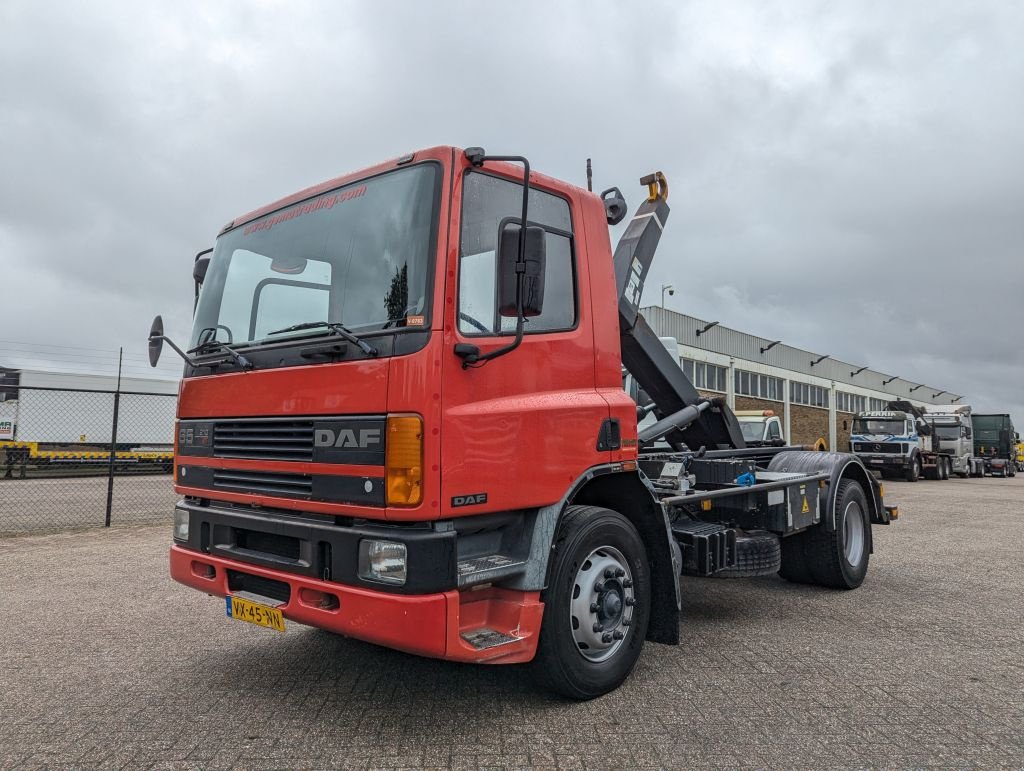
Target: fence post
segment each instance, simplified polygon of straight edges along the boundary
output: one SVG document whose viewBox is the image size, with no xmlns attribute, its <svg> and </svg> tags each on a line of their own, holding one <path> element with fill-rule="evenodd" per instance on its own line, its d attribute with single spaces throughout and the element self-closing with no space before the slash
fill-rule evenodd
<svg viewBox="0 0 1024 771">
<path fill-rule="evenodd" d="M 105 518 L 105 527 L 109 527 L 111 523 L 112 504 L 115 464 L 118 422 L 119 405 L 123 352 L 123 347 L 120 346 L 117 384 L 114 396 L 111 442 L 109 451 L 108 482 Z"/>
</svg>

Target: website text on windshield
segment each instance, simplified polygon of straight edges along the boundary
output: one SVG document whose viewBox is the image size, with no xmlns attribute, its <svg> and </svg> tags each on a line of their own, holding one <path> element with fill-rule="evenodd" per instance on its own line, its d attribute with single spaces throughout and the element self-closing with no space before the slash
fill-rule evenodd
<svg viewBox="0 0 1024 771">
<path fill-rule="evenodd" d="M 238 364 L 237 356 L 224 356 L 226 346 L 261 368 L 329 359 L 394 353 L 394 345 L 365 343 L 363 337 L 390 337 L 406 330 L 423 331 L 431 314 L 428 290 L 436 230 L 436 210 L 440 172 L 435 163 L 424 163 L 395 170 L 303 201 L 224 231 L 217 241 L 204 278 L 196 310 L 190 352 L 215 356 L 219 366 Z M 343 337 L 336 345 L 308 350 L 305 356 L 280 357 L 281 349 L 309 343 L 311 338 Z M 271 347 L 275 355 L 258 357 L 258 350 Z"/>
</svg>

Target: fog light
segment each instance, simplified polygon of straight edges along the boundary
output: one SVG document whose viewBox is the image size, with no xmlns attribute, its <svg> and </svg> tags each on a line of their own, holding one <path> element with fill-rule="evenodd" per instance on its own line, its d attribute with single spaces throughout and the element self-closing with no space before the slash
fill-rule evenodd
<svg viewBox="0 0 1024 771">
<path fill-rule="evenodd" d="M 189 534 L 189 513 L 187 509 L 175 508 L 174 513 L 173 538 L 179 541 L 187 541 Z"/>
<path fill-rule="evenodd" d="M 365 539 L 359 543 L 358 575 L 362 579 L 397 585 L 405 585 L 407 574 L 407 552 L 405 544 L 395 542 Z"/>
</svg>

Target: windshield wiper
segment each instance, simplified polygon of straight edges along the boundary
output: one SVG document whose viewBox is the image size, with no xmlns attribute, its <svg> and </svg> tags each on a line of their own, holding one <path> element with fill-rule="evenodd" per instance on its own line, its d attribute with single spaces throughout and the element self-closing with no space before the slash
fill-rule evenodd
<svg viewBox="0 0 1024 771">
<path fill-rule="evenodd" d="M 188 350 L 187 353 L 200 355 L 217 351 L 224 351 L 242 370 L 249 370 L 254 368 L 253 363 L 246 357 L 240 354 L 228 345 L 220 341 L 214 340 L 208 340 L 193 348 Z"/>
<path fill-rule="evenodd" d="M 378 356 L 378 350 L 354 334 L 350 330 L 340 323 L 324 321 L 315 321 L 297 324 L 267 333 L 269 335 L 319 328 L 325 328 L 349 342 L 357 346 L 368 356 Z"/>
</svg>

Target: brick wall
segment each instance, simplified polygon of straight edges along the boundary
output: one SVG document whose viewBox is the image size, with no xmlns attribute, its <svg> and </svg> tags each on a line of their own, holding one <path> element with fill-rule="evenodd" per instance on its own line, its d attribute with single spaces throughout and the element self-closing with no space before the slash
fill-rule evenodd
<svg viewBox="0 0 1024 771">
<path fill-rule="evenodd" d="M 791 404 L 790 408 L 791 414 L 791 432 L 790 443 L 796 445 L 814 445 L 821 438 L 828 442 L 829 432 L 829 410 L 795 404 Z"/>
<path fill-rule="evenodd" d="M 784 421 L 784 403 L 780 402 L 747 396 L 737 395 L 735 398 L 735 410 L 771 410 Z"/>
</svg>

